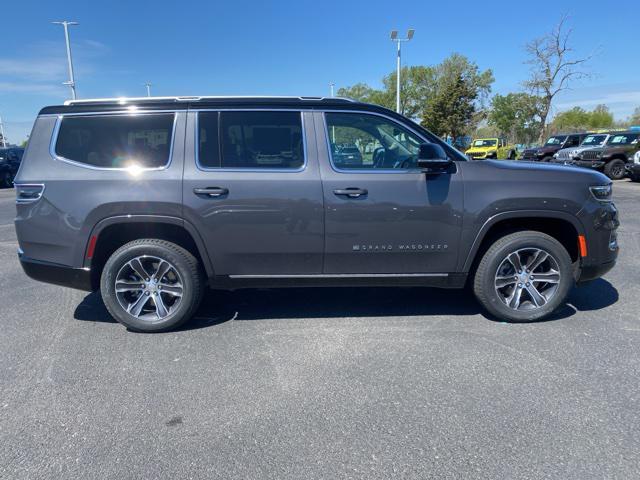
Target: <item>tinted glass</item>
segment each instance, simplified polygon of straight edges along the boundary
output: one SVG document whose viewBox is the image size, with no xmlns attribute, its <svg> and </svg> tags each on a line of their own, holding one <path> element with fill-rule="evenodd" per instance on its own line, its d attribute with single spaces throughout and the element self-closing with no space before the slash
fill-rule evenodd
<svg viewBox="0 0 640 480">
<path fill-rule="evenodd" d="M 634 144 L 638 143 L 638 136 L 640 135 L 634 134 L 622 134 L 616 135 L 614 134 L 607 143 L 613 145 L 623 145 Z"/>
<path fill-rule="evenodd" d="M 198 115 L 198 160 L 200 165 L 210 168 L 220 167 L 219 136 L 218 128 L 219 122 L 219 112 L 200 112 Z"/>
<path fill-rule="evenodd" d="M 168 165 L 174 120 L 174 114 L 150 114 L 142 115 L 79 116 L 64 117 L 61 122 L 55 149 L 57 155 L 73 161 L 101 168 L 126 168 L 131 167 L 154 168 L 162 167 Z"/>
<path fill-rule="evenodd" d="M 405 169 L 416 168 L 420 144 L 424 142 L 419 137 L 394 122 L 378 116 L 354 113 L 325 113 L 326 118 L 332 162 L 336 168 L 345 169 Z"/>
<path fill-rule="evenodd" d="M 567 137 L 565 136 L 553 136 L 548 139 L 545 145 L 560 145 L 564 142 Z"/>
<path fill-rule="evenodd" d="M 475 147 L 486 147 L 495 146 L 498 140 L 494 139 L 476 139 L 478 140 L 474 140 L 472 146 Z"/>
<path fill-rule="evenodd" d="M 220 127 L 221 156 L 216 159 L 214 153 L 214 141 L 206 140 L 210 145 L 205 148 L 200 140 L 200 148 L 210 152 L 200 160 L 201 164 L 208 167 L 262 169 L 300 169 L 304 164 L 304 155 L 301 112 L 286 112 L 262 111 L 260 112 L 221 112 L 219 117 Z M 200 134 L 204 134 L 207 139 L 212 139 L 215 135 L 214 121 L 201 125 Z"/>
</svg>

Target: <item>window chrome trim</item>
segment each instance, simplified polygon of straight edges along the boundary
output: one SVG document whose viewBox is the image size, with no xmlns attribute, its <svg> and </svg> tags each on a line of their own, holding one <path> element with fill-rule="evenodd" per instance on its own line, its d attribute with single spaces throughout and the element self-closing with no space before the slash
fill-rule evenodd
<svg viewBox="0 0 640 480">
<path fill-rule="evenodd" d="M 173 124 L 171 130 L 171 142 L 167 161 L 162 167 L 144 167 L 139 169 L 140 172 L 155 171 L 160 171 L 168 169 L 172 163 L 177 123 L 178 111 L 174 110 L 160 112 L 158 111 L 124 111 L 119 113 L 109 112 L 82 113 L 74 114 L 61 114 L 55 115 L 57 118 L 53 131 L 49 147 L 49 153 L 54 160 L 80 167 L 92 170 L 105 171 L 129 171 L 130 169 L 126 167 L 100 167 L 77 161 L 61 156 L 56 153 L 56 145 L 63 118 L 67 116 L 71 116 L 75 117 L 82 116 L 94 117 L 99 116 L 134 116 L 164 114 L 165 115 L 169 113 L 173 114 Z"/>
<path fill-rule="evenodd" d="M 434 143 L 408 126 L 386 115 L 376 112 L 353 110 L 335 110 L 322 110 L 323 126 L 329 160 L 332 170 L 338 173 L 343 173 L 352 174 L 356 173 L 375 174 L 395 174 L 418 173 L 423 173 L 420 169 L 415 168 L 409 169 L 341 169 L 335 166 L 332 154 L 328 128 L 329 128 L 326 116 L 327 113 L 340 113 L 368 115 L 381 117 L 387 119 L 392 123 L 400 126 L 414 134 L 425 143 Z"/>
<path fill-rule="evenodd" d="M 194 132 L 194 153 L 195 163 L 198 170 L 206 172 L 219 172 L 278 173 L 299 173 L 306 170 L 308 162 L 306 132 L 304 114 L 306 110 L 296 109 L 253 108 L 243 109 L 222 109 L 204 109 L 190 110 L 195 113 Z M 208 167 L 204 166 L 200 163 L 199 152 L 199 116 L 200 112 L 237 112 L 300 112 L 302 140 L 303 144 L 303 163 L 300 167 L 295 169 L 285 168 L 248 168 Z M 222 139 L 220 135 L 220 117 L 219 115 L 218 130 L 219 154 L 222 155 Z"/>
</svg>

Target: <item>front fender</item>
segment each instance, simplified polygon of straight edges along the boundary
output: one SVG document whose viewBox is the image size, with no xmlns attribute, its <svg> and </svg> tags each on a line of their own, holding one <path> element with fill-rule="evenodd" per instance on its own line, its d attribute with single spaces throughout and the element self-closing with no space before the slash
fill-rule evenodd
<svg viewBox="0 0 640 480">
<path fill-rule="evenodd" d="M 550 218 L 567 221 L 573 225 L 579 235 L 585 235 L 585 228 L 578 218 L 566 212 L 551 210 L 515 210 L 502 212 L 492 216 L 486 220 L 478 231 L 466 255 L 460 255 L 460 261 L 465 260 L 459 267 L 459 271 L 466 272 L 470 270 L 476 255 L 486 235 L 492 227 L 502 221 L 510 219 L 545 218 Z"/>
</svg>

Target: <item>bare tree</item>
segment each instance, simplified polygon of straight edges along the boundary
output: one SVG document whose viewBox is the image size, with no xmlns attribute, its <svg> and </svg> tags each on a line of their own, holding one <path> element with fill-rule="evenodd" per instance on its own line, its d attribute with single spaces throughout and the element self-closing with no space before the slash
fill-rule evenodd
<svg viewBox="0 0 640 480">
<path fill-rule="evenodd" d="M 572 81 L 591 76 L 585 69 L 585 64 L 591 59 L 592 54 L 585 58 L 573 58 L 573 50 L 569 45 L 572 29 L 566 26 L 568 17 L 564 15 L 552 31 L 542 37 L 538 38 L 527 44 L 525 48 L 530 58 L 525 63 L 531 65 L 531 76 L 523 85 L 540 98 L 540 112 L 541 124 L 539 136 L 539 142 L 544 141 L 547 121 L 554 98 L 558 93 L 569 88 Z"/>
</svg>

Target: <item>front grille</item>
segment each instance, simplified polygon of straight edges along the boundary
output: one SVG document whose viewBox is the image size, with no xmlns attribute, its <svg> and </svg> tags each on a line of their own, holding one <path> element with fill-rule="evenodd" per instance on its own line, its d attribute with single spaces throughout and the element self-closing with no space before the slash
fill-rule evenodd
<svg viewBox="0 0 640 480">
<path fill-rule="evenodd" d="M 535 152 L 533 151 L 524 151 L 522 155 L 522 159 L 534 159 L 535 157 Z"/>
<path fill-rule="evenodd" d="M 485 156 L 485 153 L 483 152 L 473 152 L 469 154 L 472 158 L 479 158 Z"/>
<path fill-rule="evenodd" d="M 569 154 L 569 151 L 561 151 L 557 153 L 558 157 L 556 158 L 563 160 L 567 160 L 571 158 Z"/>
<path fill-rule="evenodd" d="M 599 158 L 599 151 L 592 150 L 588 150 L 581 153 L 581 158 L 585 160 L 595 160 Z"/>
</svg>

